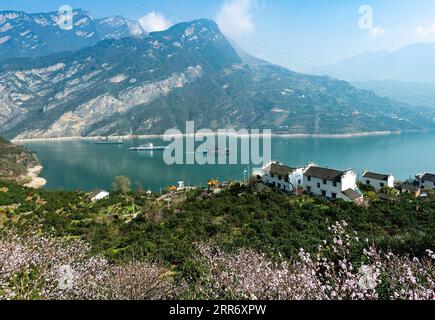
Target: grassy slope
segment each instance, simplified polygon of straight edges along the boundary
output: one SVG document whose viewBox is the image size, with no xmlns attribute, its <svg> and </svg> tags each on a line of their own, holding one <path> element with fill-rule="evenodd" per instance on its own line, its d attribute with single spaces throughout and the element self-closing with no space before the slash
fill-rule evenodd
<svg viewBox="0 0 435 320">
<path fill-rule="evenodd" d="M 306 197 L 291 197 L 268 190 L 256 194 L 249 188 L 235 187 L 218 195 L 210 195 L 201 190 L 180 196 L 169 209 L 165 203 L 158 203 L 155 196 L 147 197 L 136 194 L 125 196 L 114 194 L 109 199 L 92 204 L 82 192 L 54 192 L 27 189 L 11 183 L 1 182 L 0 187 L 0 225 L 8 222 L 23 223 L 38 221 L 48 230 L 54 229 L 59 236 L 78 236 L 92 244 L 94 253 L 101 253 L 114 260 L 123 260 L 133 257 L 150 259 L 174 266 L 181 271 L 190 273 L 194 267 L 190 265 L 195 242 L 210 241 L 228 249 L 240 247 L 248 247 L 263 251 L 273 256 L 280 254 L 289 259 L 293 258 L 301 247 L 313 252 L 322 240 L 329 238 L 328 226 L 339 220 L 346 220 L 352 229 L 360 234 L 361 239 L 367 238 L 382 248 L 401 253 L 411 253 L 422 257 L 426 249 L 434 249 L 435 239 L 435 197 L 416 199 L 409 196 L 399 197 L 396 202 L 374 201 L 368 209 L 343 202 L 332 202 Z"/>
</svg>

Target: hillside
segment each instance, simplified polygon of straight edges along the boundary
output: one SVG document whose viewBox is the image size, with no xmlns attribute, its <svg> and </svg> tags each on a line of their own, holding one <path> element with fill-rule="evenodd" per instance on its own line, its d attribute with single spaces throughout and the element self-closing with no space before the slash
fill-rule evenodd
<svg viewBox="0 0 435 320">
<path fill-rule="evenodd" d="M 405 104 L 395 102 L 387 98 L 381 98 L 370 91 L 358 90 L 346 82 L 326 77 L 313 76 L 295 73 L 281 67 L 266 63 L 251 63 L 256 59 L 241 58 L 213 21 L 197 20 L 192 22 L 178 24 L 166 31 L 153 33 L 143 38 L 110 39 L 73 53 L 61 53 L 34 59 L 21 59 L 9 60 L 0 66 L 0 133 L 9 138 L 22 138 L 143 134 L 160 134 L 173 127 L 184 129 L 186 120 L 195 120 L 197 128 L 248 128 L 271 129 L 276 133 L 332 134 L 383 131 L 429 130 L 435 128 L 435 111 L 416 112 Z"/>
<path fill-rule="evenodd" d="M 0 137 L 0 179 L 14 180 L 24 182 L 21 178 L 26 175 L 29 168 L 35 167 L 39 165 L 38 159 L 35 154 L 29 152 L 23 148 L 19 146 L 15 145 L 4 139 Z"/>
<path fill-rule="evenodd" d="M 364 299 L 369 292 L 359 295 L 359 285 L 351 285 L 346 289 L 322 291 L 323 285 L 312 287 L 313 278 L 305 275 L 317 275 L 320 284 L 358 282 L 361 263 L 377 266 L 381 280 L 370 299 L 405 299 L 415 297 L 433 299 L 433 262 L 427 256 L 426 249 L 434 250 L 434 196 L 417 199 L 410 195 L 399 196 L 392 200 L 381 200 L 374 194 L 368 208 L 341 201 L 332 202 L 305 196 L 288 196 L 267 188 L 245 187 L 235 184 L 229 189 L 217 194 L 205 189 L 168 194 L 161 198 L 154 194 L 146 195 L 140 192 L 122 194 L 113 192 L 109 198 L 92 203 L 86 194 L 79 192 L 32 190 L 0 181 L 0 250 L 19 241 L 20 252 L 3 249 L 0 262 L 21 257 L 45 276 L 25 279 L 35 284 L 0 292 L 0 300 L 5 295 L 11 299 L 56 298 L 75 293 L 83 295 L 66 296 L 75 299 L 103 299 L 121 297 L 125 299 L 158 299 L 171 298 L 172 285 L 161 287 L 162 280 L 176 285 L 175 296 L 182 299 L 297 299 Z M 60 267 L 69 264 L 78 276 L 74 286 L 75 291 L 44 290 Z M 1 269 L 1 265 L 14 266 L 21 264 L 0 264 L 0 279 L 2 284 L 17 283 L 17 277 L 24 280 L 22 273 Z M 323 269 L 310 268 L 309 255 L 314 259 L 318 250 L 323 267 L 327 262 L 337 273 L 320 273 Z M 109 277 L 111 291 L 105 295 L 103 289 L 106 284 L 95 281 L 102 278 L 106 266 L 117 268 Z M 412 277 L 417 281 L 397 282 L 397 274 Z M 80 290 L 88 282 L 93 285 L 93 290 Z M 289 278 L 295 271 L 294 287 Z M 391 250 L 384 260 L 376 260 Z M 273 277 L 275 286 L 268 286 Z M 379 254 L 373 254 L 374 249 L 379 250 Z M 94 272 L 101 276 L 92 278 Z M 408 254 L 419 259 L 407 258 Z M 36 229 L 27 229 L 36 224 Z M 248 281 L 253 285 L 242 285 Z M 88 264 L 86 257 L 92 257 Z M 97 289 L 97 296 L 91 295 Z M 411 288 L 403 293 L 403 288 Z"/>
<path fill-rule="evenodd" d="M 373 91 L 378 95 L 384 97 L 388 97 L 396 101 L 419 107 L 435 108 L 435 83 L 411 82 L 407 82 L 395 80 L 386 80 L 382 81 L 351 82 L 354 86 L 361 89 Z"/>
</svg>

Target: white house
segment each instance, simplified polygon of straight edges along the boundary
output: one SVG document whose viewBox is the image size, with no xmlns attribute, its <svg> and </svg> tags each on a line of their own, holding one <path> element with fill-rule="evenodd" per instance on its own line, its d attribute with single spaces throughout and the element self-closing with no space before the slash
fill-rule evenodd
<svg viewBox="0 0 435 320">
<path fill-rule="evenodd" d="M 183 181 L 178 181 L 178 186 L 177 191 L 182 191 L 186 189 L 185 186 L 185 182 Z"/>
<path fill-rule="evenodd" d="M 279 162 L 275 161 L 268 164 L 262 169 L 262 180 L 264 184 L 280 189 L 285 192 L 294 192 L 298 190 L 303 188 L 303 175 L 304 167 L 294 168 L 286 166 Z"/>
<path fill-rule="evenodd" d="M 379 190 L 386 187 L 390 188 L 394 188 L 394 185 L 395 179 L 393 175 L 384 174 L 380 174 L 368 171 L 365 171 L 362 176 L 362 178 L 361 182 L 363 185 L 372 186 L 375 190 Z"/>
<path fill-rule="evenodd" d="M 110 193 L 106 191 L 102 190 L 97 190 L 88 195 L 90 199 L 90 200 L 94 202 L 107 198 L 110 196 Z"/>
<path fill-rule="evenodd" d="M 363 199 L 363 196 L 357 187 L 357 174 L 352 170 L 341 171 L 320 167 L 314 164 L 312 164 L 304 171 L 303 180 L 304 191 L 308 194 L 320 196 L 333 199 L 342 199 L 346 201 L 358 201 Z"/>
<path fill-rule="evenodd" d="M 423 173 L 425 174 L 420 174 L 416 176 L 415 182 L 421 189 L 428 190 L 435 189 L 435 174 L 427 173 Z"/>
</svg>

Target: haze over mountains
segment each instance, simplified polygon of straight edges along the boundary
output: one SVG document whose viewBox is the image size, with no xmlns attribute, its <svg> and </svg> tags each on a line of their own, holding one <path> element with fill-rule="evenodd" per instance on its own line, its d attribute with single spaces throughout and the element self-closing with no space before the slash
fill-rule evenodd
<svg viewBox="0 0 435 320">
<path fill-rule="evenodd" d="M 113 18 L 97 20 L 89 18 L 71 30 L 65 31 L 63 49 L 81 48 L 74 52 L 60 52 L 56 26 L 32 29 L 36 37 L 29 39 L 25 33 L 35 22 L 10 13 L 0 13 L 0 38 L 11 37 L 0 45 L 4 57 L 30 56 L 30 58 L 10 59 L 0 62 L 0 134 L 10 138 L 25 138 L 143 134 L 160 134 L 171 128 L 184 128 L 186 120 L 195 120 L 197 128 L 248 128 L 271 129 L 276 133 L 336 134 L 381 131 L 414 130 L 434 129 L 435 111 L 422 109 L 417 112 L 410 106 L 380 97 L 370 91 L 357 89 L 348 83 L 327 77 L 299 74 L 254 58 L 231 44 L 212 20 L 200 20 L 178 24 L 167 30 L 146 35 L 117 17 L 118 25 Z M 33 39 L 42 39 L 43 35 L 54 42 L 43 46 L 38 54 L 28 50 Z M 41 56 L 46 48 L 57 53 Z M 21 43 L 23 48 L 19 49 L 10 43 Z M 81 18 L 82 10 L 77 10 L 76 16 Z M 82 37 L 78 31 L 86 33 L 89 37 Z"/>
<path fill-rule="evenodd" d="M 417 43 L 405 47 L 395 51 L 390 51 L 369 52 L 350 58 L 328 67 L 322 67 L 313 69 L 308 71 L 317 74 L 325 74 L 348 81 L 360 88 L 371 90 L 382 96 L 386 96 L 399 101 L 419 106 L 435 107 L 435 43 Z"/>
</svg>

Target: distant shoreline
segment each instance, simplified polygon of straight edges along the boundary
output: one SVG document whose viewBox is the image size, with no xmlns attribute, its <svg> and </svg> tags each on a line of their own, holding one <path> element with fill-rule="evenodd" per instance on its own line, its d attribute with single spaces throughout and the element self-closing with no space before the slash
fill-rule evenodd
<svg viewBox="0 0 435 320">
<path fill-rule="evenodd" d="M 399 135 L 403 133 L 400 131 L 374 131 L 372 132 L 351 133 L 345 134 L 272 134 L 272 137 L 291 138 L 335 138 L 339 139 L 361 137 L 376 136 Z M 95 141 L 104 140 L 107 138 L 102 136 L 96 137 L 70 137 L 48 138 L 19 139 L 12 139 L 11 142 L 16 143 L 48 142 L 60 142 L 83 141 Z M 165 135 L 130 135 L 126 136 L 109 136 L 108 139 L 110 141 L 122 140 L 153 139 L 162 139 Z M 238 137 L 257 136 L 253 134 L 247 135 L 237 135 Z M 168 137 L 176 137 L 181 135 L 171 135 Z M 182 134 L 181 136 L 185 137 L 190 135 Z M 215 136 L 219 136 L 219 133 L 214 133 Z"/>
</svg>

